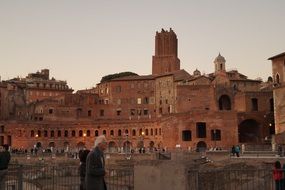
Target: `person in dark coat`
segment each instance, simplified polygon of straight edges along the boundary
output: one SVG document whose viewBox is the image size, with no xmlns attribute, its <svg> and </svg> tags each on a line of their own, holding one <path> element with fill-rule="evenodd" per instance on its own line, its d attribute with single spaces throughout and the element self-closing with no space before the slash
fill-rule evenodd
<svg viewBox="0 0 285 190">
<path fill-rule="evenodd" d="M 7 174 L 8 166 L 9 163 L 11 158 L 9 151 L 8 152 L 9 146 L 7 145 L 2 145 L 4 146 L 0 146 L 0 190 L 5 189 L 5 178 Z"/>
<path fill-rule="evenodd" d="M 80 151 L 79 152 L 80 165 L 79 167 L 80 183 L 80 190 L 86 190 L 85 180 L 86 172 L 86 163 L 87 155 L 89 154 L 90 150 L 82 150 Z"/>
<path fill-rule="evenodd" d="M 95 144 L 95 148 L 88 154 L 86 164 L 86 175 L 85 180 L 86 190 L 107 190 L 107 189 L 104 177 L 106 172 L 105 171 L 104 149 L 105 150 L 107 146 L 106 137 L 103 135 L 96 137 Z"/>
</svg>

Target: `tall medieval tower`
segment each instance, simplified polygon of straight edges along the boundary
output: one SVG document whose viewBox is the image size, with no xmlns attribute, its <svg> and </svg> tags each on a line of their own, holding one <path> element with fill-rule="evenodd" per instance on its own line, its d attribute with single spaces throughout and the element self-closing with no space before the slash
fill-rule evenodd
<svg viewBox="0 0 285 190">
<path fill-rule="evenodd" d="M 163 28 L 161 32 L 156 32 L 155 41 L 155 55 L 153 56 L 152 63 L 152 74 L 163 74 L 175 71 L 180 70 L 180 61 L 178 57 L 177 56 L 177 44 L 178 42 L 177 37 L 173 30 L 170 27 L 170 31 L 164 30 Z"/>
</svg>

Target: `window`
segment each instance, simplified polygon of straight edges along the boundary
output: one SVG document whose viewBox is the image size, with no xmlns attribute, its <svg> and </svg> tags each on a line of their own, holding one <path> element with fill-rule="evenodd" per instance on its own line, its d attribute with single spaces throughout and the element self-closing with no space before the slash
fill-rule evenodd
<svg viewBox="0 0 285 190">
<path fill-rule="evenodd" d="M 110 136 L 114 136 L 114 131 L 112 129 L 110 132 Z"/>
<path fill-rule="evenodd" d="M 122 111 L 119 109 L 116 111 L 118 117 L 119 116 L 120 116 Z"/>
<path fill-rule="evenodd" d="M 79 132 L 79 137 L 82 137 L 83 135 L 83 131 L 81 129 Z"/>
<path fill-rule="evenodd" d="M 148 136 L 148 129 L 145 130 L 145 135 Z"/>
<path fill-rule="evenodd" d="M 121 86 L 116 86 L 115 88 L 115 92 L 120 93 L 121 91 Z"/>
<path fill-rule="evenodd" d="M 31 133 L 31 137 L 32 137 L 36 136 L 34 135 L 34 131 L 32 129 Z"/>
<path fill-rule="evenodd" d="M 92 111 L 90 110 L 88 110 L 88 117 L 91 117 L 92 113 Z"/>
<path fill-rule="evenodd" d="M 162 131 L 160 127 L 159 130 L 159 135 L 162 135 Z"/>
<path fill-rule="evenodd" d="M 53 109 L 49 109 L 49 114 L 52 114 L 53 113 Z"/>
<path fill-rule="evenodd" d="M 119 128 L 118 132 L 118 136 L 121 136 L 122 134 L 121 130 Z"/>
<path fill-rule="evenodd" d="M 39 129 L 37 133 L 38 137 L 41 137 L 41 131 Z"/>
<path fill-rule="evenodd" d="M 44 137 L 48 137 L 48 131 L 46 129 L 44 132 Z"/>
<path fill-rule="evenodd" d="M 183 130 L 182 133 L 182 141 L 191 141 L 192 139 L 192 137 L 191 130 Z"/>
<path fill-rule="evenodd" d="M 134 128 L 132 131 L 132 136 L 136 136 L 136 130 Z"/>
<path fill-rule="evenodd" d="M 100 116 L 104 116 L 104 110 L 102 110 L 104 109 L 100 110 Z"/>
<path fill-rule="evenodd" d="M 197 138 L 206 138 L 206 123 L 202 122 L 198 122 L 197 124 L 196 122 L 196 126 Z"/>
<path fill-rule="evenodd" d="M 90 137 L 90 133 L 91 135 L 90 130 L 87 130 L 87 132 L 86 136 L 89 137 Z"/>
<path fill-rule="evenodd" d="M 137 98 L 137 104 L 141 104 L 141 98 Z"/>
<path fill-rule="evenodd" d="M 65 130 L 64 135 L 66 137 L 68 137 L 68 132 L 69 131 Z"/>
<path fill-rule="evenodd" d="M 217 129 L 213 129 L 215 130 L 211 130 L 211 140 L 214 141 L 221 141 L 221 130 Z"/>
<path fill-rule="evenodd" d="M 72 137 L 75 137 L 76 135 L 76 133 L 73 129 L 72 133 Z"/>
<path fill-rule="evenodd" d="M 153 136 L 153 129 L 151 129 L 151 134 L 149 135 Z"/>
<path fill-rule="evenodd" d="M 105 135 L 106 137 L 107 132 L 106 134 L 106 130 L 103 130 L 103 135 Z"/>
<path fill-rule="evenodd" d="M 155 129 L 155 135 L 158 135 L 158 131 L 159 130 Z"/>
<path fill-rule="evenodd" d="M 141 110 L 139 108 L 137 111 L 137 115 L 141 115 Z"/>
<path fill-rule="evenodd" d="M 2 124 L 0 131 L 0 133 L 4 133 L 4 126 Z"/>
<path fill-rule="evenodd" d="M 252 107 L 252 111 L 258 111 L 258 99 L 254 98 L 251 99 Z"/>
<path fill-rule="evenodd" d="M 149 103 L 149 99 L 150 98 L 146 97 L 144 99 L 144 104 L 148 104 Z"/>
<path fill-rule="evenodd" d="M 148 110 L 146 109 L 144 109 L 144 115 L 148 115 Z"/>
<path fill-rule="evenodd" d="M 54 131 L 52 130 L 50 134 L 50 137 L 54 137 Z"/>
<path fill-rule="evenodd" d="M 61 137 L 61 132 L 62 131 L 58 130 L 58 135 L 56 136 Z"/>
<path fill-rule="evenodd" d="M 99 134 L 98 130 L 95 130 L 95 137 L 99 136 Z"/>
</svg>

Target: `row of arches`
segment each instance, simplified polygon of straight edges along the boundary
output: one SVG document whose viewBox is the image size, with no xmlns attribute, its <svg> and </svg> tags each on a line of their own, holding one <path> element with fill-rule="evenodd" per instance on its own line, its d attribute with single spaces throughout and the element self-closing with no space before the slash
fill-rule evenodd
<svg viewBox="0 0 285 190">
<path fill-rule="evenodd" d="M 146 147 L 150 149 L 152 149 L 156 147 L 159 148 L 162 146 L 162 142 L 156 143 L 153 141 L 151 141 L 146 144 L 145 145 L 143 141 L 133 142 L 127 140 L 125 141 L 120 143 L 113 141 L 111 141 L 107 142 L 107 145 L 109 152 L 116 152 L 119 150 L 117 149 L 129 150 L 133 149 Z M 63 143 L 63 147 L 62 145 L 58 145 L 54 142 L 52 141 L 45 145 L 43 145 L 43 143 L 38 141 L 35 146 L 38 148 L 44 148 L 44 147 L 49 149 L 50 148 L 55 149 L 53 148 L 60 149 L 74 148 L 81 149 L 86 148 L 86 146 L 84 142 L 81 142 L 81 141 L 76 144 L 76 146 L 72 147 L 70 143 L 66 141 L 66 142 Z"/>
<path fill-rule="evenodd" d="M 30 133 L 30 137 L 79 137 L 92 137 L 90 136 L 96 137 L 98 136 L 102 134 L 106 136 L 110 135 L 111 136 L 113 137 L 116 136 L 159 136 L 163 133 L 162 132 L 161 128 L 157 128 L 153 129 L 154 128 L 147 129 L 149 128 L 143 129 L 142 128 L 138 130 L 136 129 L 127 129 L 121 130 L 123 129 L 113 130 L 114 129 L 107 131 L 108 130 L 103 130 L 102 129 L 101 134 L 99 130 L 95 130 L 92 135 L 90 130 L 85 130 L 87 131 L 79 130 L 80 131 L 72 130 L 31 130 Z"/>
</svg>

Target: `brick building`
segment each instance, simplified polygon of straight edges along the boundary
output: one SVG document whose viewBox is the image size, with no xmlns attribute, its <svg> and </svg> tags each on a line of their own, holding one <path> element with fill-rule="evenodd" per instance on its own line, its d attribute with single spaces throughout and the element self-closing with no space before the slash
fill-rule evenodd
<svg viewBox="0 0 285 190">
<path fill-rule="evenodd" d="M 273 90 L 274 101 L 275 121 L 276 134 L 278 134 L 278 137 L 277 142 L 281 144 L 284 144 L 285 136 L 284 134 L 285 130 L 285 52 L 269 58 L 268 60 L 271 60 L 272 64 L 272 72 L 274 89 Z"/>
<path fill-rule="evenodd" d="M 176 34 L 171 28 L 170 31 L 163 30 L 155 35 L 155 54 L 152 60 L 152 74 L 143 76 L 127 76 L 110 79 L 97 84 L 93 89 L 81 90 L 74 94 L 64 81 L 49 80 L 48 69 L 22 79 L 3 81 L 0 86 L 1 90 L 1 113 L 10 108 L 13 112 L 4 114 L 1 121 L 1 143 L 8 143 L 14 147 L 25 148 L 36 146 L 41 147 L 70 148 L 86 146 L 90 149 L 97 135 L 105 134 L 108 140 L 109 151 L 114 151 L 121 149 L 132 149 L 144 147 L 151 148 L 175 148 L 177 145 L 184 149 L 193 148 L 208 148 L 215 147 L 228 148 L 237 143 L 263 143 L 274 131 L 272 83 L 249 79 L 244 75 L 235 70 L 227 71 L 225 58 L 219 54 L 213 61 L 213 73 L 203 74 L 197 69 L 191 74 L 180 68 L 180 61 L 177 56 L 178 42 Z M 13 93 L 9 95 L 10 85 L 15 86 Z M 32 83 L 28 80 L 32 79 Z"/>
</svg>

